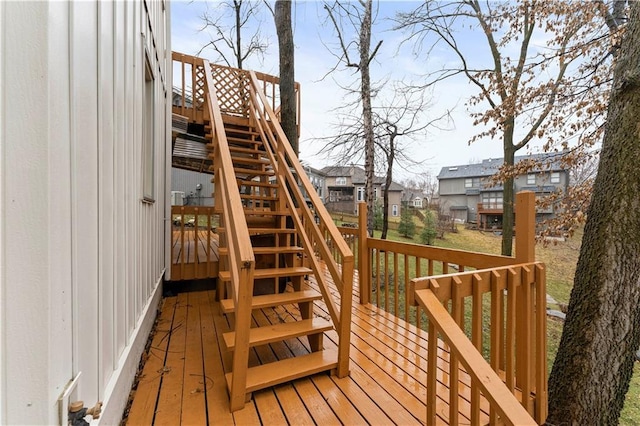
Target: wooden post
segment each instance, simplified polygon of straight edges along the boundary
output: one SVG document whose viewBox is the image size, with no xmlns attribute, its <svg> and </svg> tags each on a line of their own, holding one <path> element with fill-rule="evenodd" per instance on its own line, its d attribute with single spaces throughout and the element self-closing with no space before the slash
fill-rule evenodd
<svg viewBox="0 0 640 426">
<path fill-rule="evenodd" d="M 516 248 L 515 255 L 517 263 L 526 263 L 535 262 L 535 218 L 536 214 L 535 209 L 535 194 L 530 191 L 523 191 L 516 194 L 516 198 L 515 209 L 516 213 L 515 217 L 516 227 Z"/>
<path fill-rule="evenodd" d="M 370 273 L 369 269 L 370 265 L 369 253 L 367 245 L 367 240 L 368 236 L 367 229 L 367 206 L 365 202 L 359 202 L 358 207 L 358 261 L 359 291 L 361 304 L 366 304 L 370 303 L 371 288 L 370 287 Z"/>
<path fill-rule="evenodd" d="M 531 289 L 532 284 L 528 279 L 530 274 L 523 273 L 520 284 L 516 288 L 516 384 L 521 389 L 536 379 L 533 370 L 531 360 L 533 344 L 533 334 L 531 328 L 533 324 L 533 311 L 532 306 Z M 524 191 L 516 194 L 515 204 L 516 218 L 516 263 L 535 263 L 535 194 L 530 191 Z"/>
</svg>

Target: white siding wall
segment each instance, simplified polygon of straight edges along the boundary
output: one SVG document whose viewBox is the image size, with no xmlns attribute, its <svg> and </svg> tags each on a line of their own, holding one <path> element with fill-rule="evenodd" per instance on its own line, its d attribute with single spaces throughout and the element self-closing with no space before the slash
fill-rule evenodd
<svg viewBox="0 0 640 426">
<path fill-rule="evenodd" d="M 77 387 L 70 397 L 92 404 L 101 399 L 105 404 L 101 424 L 118 424 L 156 310 L 166 261 L 165 245 L 170 231 L 163 218 L 168 217 L 169 147 L 167 140 L 170 122 L 167 95 L 170 90 L 168 7 L 162 1 L 87 2 L 0 2 L 0 424 L 58 424 L 58 398 L 75 375 L 81 373 Z M 143 177 L 143 102 L 145 50 L 148 54 L 154 76 L 155 118 L 155 203 L 142 203 Z"/>
</svg>

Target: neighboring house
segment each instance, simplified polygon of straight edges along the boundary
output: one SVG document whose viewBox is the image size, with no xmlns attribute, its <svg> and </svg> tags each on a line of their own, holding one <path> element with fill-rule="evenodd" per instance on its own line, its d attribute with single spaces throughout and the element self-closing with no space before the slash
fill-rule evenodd
<svg viewBox="0 0 640 426">
<path fill-rule="evenodd" d="M 322 171 L 306 165 L 303 166 L 303 167 L 311 183 L 316 190 L 317 193 L 321 200 L 324 200 L 325 184 L 326 186 L 325 180 L 326 176 Z"/>
<path fill-rule="evenodd" d="M 403 193 L 402 202 L 409 207 L 419 209 L 424 209 L 428 207 L 430 202 L 427 195 L 423 193 L 418 189 L 410 188 L 405 188 Z"/>
<path fill-rule="evenodd" d="M 356 166 L 327 166 L 320 171 L 325 175 L 326 191 L 324 199 L 325 205 L 330 212 L 341 212 L 353 214 L 357 213 L 357 203 L 364 201 L 365 187 L 365 170 Z M 392 181 L 389 191 L 389 208 L 388 213 L 390 217 L 400 216 L 401 212 L 402 195 L 404 187 Z M 383 191 L 385 178 L 376 176 L 374 179 L 374 197 L 377 203 L 382 204 Z"/>
<path fill-rule="evenodd" d="M 169 171 L 170 159 L 171 55 L 168 1 L 137 1 L 0 2 L 0 424 L 67 424 L 66 403 L 82 399 L 88 407 L 102 400 L 102 416 L 91 424 L 119 424 L 161 297 L 163 279 L 171 258 L 165 244 L 170 240 Z"/>
<path fill-rule="evenodd" d="M 460 222 L 476 222 L 481 228 L 494 227 L 501 227 L 503 206 L 503 189 L 502 185 L 488 187 L 489 177 L 495 174 L 503 163 L 503 159 L 485 159 L 481 163 L 443 167 L 438 175 L 439 187 L 439 202 L 444 212 L 450 214 L 452 218 Z M 561 154 L 550 153 L 525 156 L 519 156 L 515 158 L 516 163 L 529 159 L 542 162 L 545 166 L 541 169 L 535 169 L 526 175 L 518 176 L 515 180 L 514 185 L 515 193 L 527 190 L 536 192 L 536 197 L 541 197 L 557 191 L 566 191 L 569 183 L 569 171 L 563 168 L 560 161 Z M 551 207 L 545 210 L 537 209 L 537 219 L 542 220 L 553 216 L 555 210 Z"/>
<path fill-rule="evenodd" d="M 211 181 L 213 174 L 201 173 L 190 170 L 184 170 L 173 166 L 171 176 L 171 192 L 177 191 L 184 193 L 184 205 L 205 206 L 213 206 L 213 195 L 214 186 Z"/>
</svg>

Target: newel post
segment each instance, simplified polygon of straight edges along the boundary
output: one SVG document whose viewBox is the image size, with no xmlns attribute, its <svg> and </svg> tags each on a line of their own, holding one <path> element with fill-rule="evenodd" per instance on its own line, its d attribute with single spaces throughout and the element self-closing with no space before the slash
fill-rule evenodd
<svg viewBox="0 0 640 426">
<path fill-rule="evenodd" d="M 370 287 L 370 276 L 369 266 L 370 268 L 369 251 L 367 245 L 367 240 L 368 236 L 367 229 L 367 206 L 365 202 L 359 202 L 358 207 L 358 265 L 359 288 L 360 302 L 362 304 L 366 304 L 370 303 L 371 288 Z"/>
<path fill-rule="evenodd" d="M 536 214 L 535 205 L 535 194 L 531 191 L 523 191 L 516 194 L 515 204 L 516 246 L 515 255 L 517 263 L 528 263 L 535 262 L 535 218 Z"/>
</svg>

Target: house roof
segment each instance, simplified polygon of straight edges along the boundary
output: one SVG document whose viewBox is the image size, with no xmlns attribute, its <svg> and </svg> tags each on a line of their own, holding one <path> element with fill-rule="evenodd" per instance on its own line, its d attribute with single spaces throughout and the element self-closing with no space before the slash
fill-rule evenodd
<svg viewBox="0 0 640 426">
<path fill-rule="evenodd" d="M 365 170 L 357 166 L 327 166 L 320 171 L 328 177 L 351 177 L 352 183 L 355 185 L 364 185 L 365 181 Z M 392 182 L 389 188 L 390 191 L 403 191 L 405 187 L 393 181 Z M 386 177 L 374 176 L 374 184 L 384 186 L 386 179 Z"/>
<path fill-rule="evenodd" d="M 503 158 L 490 158 L 484 160 L 480 163 L 443 167 L 437 177 L 439 180 L 446 179 L 477 177 L 487 177 L 495 174 L 503 163 Z M 551 171 L 561 171 L 565 169 L 561 163 L 561 159 L 564 153 L 542 153 L 515 157 L 515 163 L 525 160 L 541 161 L 545 167 L 533 170 L 534 172 Z"/>
</svg>

